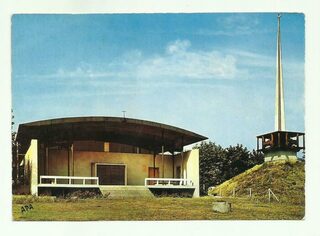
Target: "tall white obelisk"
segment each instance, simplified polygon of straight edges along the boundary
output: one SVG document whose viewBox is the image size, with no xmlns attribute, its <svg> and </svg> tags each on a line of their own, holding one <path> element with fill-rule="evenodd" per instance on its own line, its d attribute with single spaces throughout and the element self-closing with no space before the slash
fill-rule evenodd
<svg viewBox="0 0 320 236">
<path fill-rule="evenodd" d="M 281 42 L 280 21 L 281 16 L 282 15 L 278 14 L 278 22 L 277 43 L 277 48 L 276 69 L 277 67 L 276 76 L 276 89 L 275 110 L 275 131 L 285 131 L 285 120 L 284 101 L 283 82 L 282 67 L 282 63 Z"/>
<path fill-rule="evenodd" d="M 277 45 L 276 68 L 276 82 L 275 105 L 275 131 L 261 135 L 257 136 L 257 150 L 263 152 L 265 156 L 265 162 L 272 161 L 298 161 L 297 152 L 305 148 L 305 140 L 304 138 L 305 134 L 301 132 L 286 131 L 285 122 L 284 94 L 283 82 L 282 63 L 281 37 L 280 24 L 280 20 L 281 16 L 279 13 L 277 17 L 278 22 L 277 37 Z"/>
</svg>

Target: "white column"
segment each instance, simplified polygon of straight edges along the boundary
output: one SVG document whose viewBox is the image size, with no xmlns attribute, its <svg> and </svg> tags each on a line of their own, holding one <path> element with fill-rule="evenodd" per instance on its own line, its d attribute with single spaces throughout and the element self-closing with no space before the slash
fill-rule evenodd
<svg viewBox="0 0 320 236">
<path fill-rule="evenodd" d="M 30 162 L 31 170 L 30 189 L 32 195 L 38 195 L 38 140 L 36 139 L 32 139 L 31 142 L 31 144 L 28 151 L 30 151 Z"/>
<path fill-rule="evenodd" d="M 284 101 L 283 83 L 282 68 L 282 60 L 281 43 L 280 22 L 280 15 L 278 15 L 278 22 L 277 43 L 277 51 L 276 66 L 277 70 L 276 75 L 276 89 L 275 110 L 275 130 L 278 131 L 284 131 L 285 129 L 285 122 Z"/>
</svg>

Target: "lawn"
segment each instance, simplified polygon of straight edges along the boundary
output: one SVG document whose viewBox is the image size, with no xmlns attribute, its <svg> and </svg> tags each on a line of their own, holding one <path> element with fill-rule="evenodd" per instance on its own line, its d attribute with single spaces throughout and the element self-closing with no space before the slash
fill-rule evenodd
<svg viewBox="0 0 320 236">
<path fill-rule="evenodd" d="M 237 198 L 228 198 L 222 199 L 231 202 L 233 210 L 229 213 L 217 213 L 212 211 L 212 202 L 223 200 L 211 197 L 191 198 L 179 198 L 165 197 L 163 198 L 139 199 L 100 199 L 72 200 L 58 200 L 46 199 L 42 200 L 30 198 L 14 198 L 13 203 L 13 219 L 20 221 L 87 221 L 110 220 L 255 220 L 259 219 L 268 220 L 298 220 L 303 218 L 304 214 L 304 206 L 295 204 L 274 202 L 270 203 L 255 199 Z M 21 207 L 31 202 L 33 209 L 23 213 L 21 211 Z"/>
</svg>

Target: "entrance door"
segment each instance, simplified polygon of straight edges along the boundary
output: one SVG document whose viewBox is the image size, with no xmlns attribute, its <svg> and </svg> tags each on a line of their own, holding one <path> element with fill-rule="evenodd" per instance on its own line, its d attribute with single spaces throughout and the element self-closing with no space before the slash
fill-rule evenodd
<svg viewBox="0 0 320 236">
<path fill-rule="evenodd" d="M 99 165 L 98 163 L 97 168 L 97 177 L 99 177 L 99 184 L 102 185 L 125 185 L 125 166 L 123 165 Z"/>
<path fill-rule="evenodd" d="M 149 171 L 148 176 L 150 178 L 159 178 L 159 168 L 158 167 L 154 168 L 153 167 L 149 167 Z"/>
<path fill-rule="evenodd" d="M 148 176 L 148 178 L 159 178 L 159 168 L 157 167 L 153 168 L 155 167 L 149 167 Z M 156 181 L 149 181 L 149 184 L 152 185 L 156 184 Z"/>
</svg>

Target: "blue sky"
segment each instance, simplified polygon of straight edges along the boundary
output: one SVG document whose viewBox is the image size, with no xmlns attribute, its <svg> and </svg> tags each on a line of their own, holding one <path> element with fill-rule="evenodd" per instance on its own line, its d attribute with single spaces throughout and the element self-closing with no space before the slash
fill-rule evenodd
<svg viewBox="0 0 320 236">
<path fill-rule="evenodd" d="M 14 15 L 12 19 L 12 59 L 13 69 L 12 84 L 13 106 L 16 124 L 44 119 L 75 116 L 121 116 L 124 109 L 127 117 L 149 120 L 168 124 L 187 129 L 206 136 L 212 141 L 225 146 L 241 143 L 251 149 L 256 147 L 256 135 L 274 130 L 274 109 L 277 15 L 272 13 L 264 14 L 111 14 L 89 15 Z M 283 14 L 281 20 L 283 64 L 286 122 L 287 130 L 304 132 L 304 14 Z"/>
</svg>

